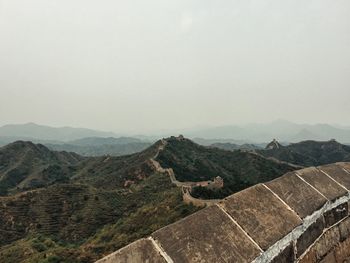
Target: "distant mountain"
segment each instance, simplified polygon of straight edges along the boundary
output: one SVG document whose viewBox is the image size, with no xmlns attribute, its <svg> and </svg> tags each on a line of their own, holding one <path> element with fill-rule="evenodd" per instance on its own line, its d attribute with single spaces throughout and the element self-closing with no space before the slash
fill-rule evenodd
<svg viewBox="0 0 350 263">
<path fill-rule="evenodd" d="M 251 124 L 243 126 L 224 126 L 202 129 L 188 130 L 183 133 L 188 137 L 193 138 L 202 138 L 205 140 L 216 139 L 218 138 L 228 140 L 233 143 L 242 142 L 237 144 L 248 143 L 261 143 L 270 141 L 272 137 L 284 142 L 297 142 L 309 139 L 326 141 L 331 139 L 335 139 L 343 143 L 350 143 L 350 129 L 345 127 L 337 127 L 326 124 L 316 124 L 312 125 L 306 124 L 297 124 L 283 120 L 279 120 L 270 123 L 262 124 Z"/>
<path fill-rule="evenodd" d="M 145 142 L 134 142 L 136 143 L 115 144 L 89 145 L 82 146 L 71 144 L 45 144 L 49 149 L 57 151 L 64 151 L 73 152 L 85 156 L 102 156 L 107 155 L 116 156 L 127 155 L 139 152 L 146 149 L 152 144 Z"/>
<path fill-rule="evenodd" d="M 111 137 L 106 138 L 100 137 L 88 137 L 67 142 L 67 143 L 59 142 L 61 143 L 44 143 L 49 149 L 57 151 L 62 151 L 73 152 L 85 156 L 103 156 L 105 155 L 118 156 L 131 154 L 139 152 L 145 149 L 151 145 L 151 143 L 141 141 L 140 139 L 129 137 L 121 137 L 117 138 Z"/>
<path fill-rule="evenodd" d="M 34 144 L 31 142 L 18 141 L 1 148 L 0 149 L 0 195 L 8 194 L 10 192 L 14 192 L 46 186 L 54 183 L 68 181 L 72 171 L 69 167 L 75 165 L 84 158 L 76 154 L 64 152 L 55 152 L 51 151 L 41 144 Z"/>
<path fill-rule="evenodd" d="M 30 141 L 36 144 L 61 144 L 65 143 L 63 141 L 51 140 L 43 140 L 30 137 L 22 136 L 18 137 L 12 136 L 0 136 L 0 147 L 18 141 Z"/>
<path fill-rule="evenodd" d="M 267 157 L 272 157 L 282 161 L 304 166 L 315 166 L 338 162 L 346 161 L 350 161 L 350 146 L 345 145 L 341 144 L 334 140 L 326 141 L 313 141 L 309 140 L 284 146 L 280 145 L 279 147 L 270 148 L 263 150 L 258 150 L 259 153 Z"/>
<path fill-rule="evenodd" d="M 208 146 L 219 143 L 220 144 L 225 144 L 240 145 L 245 144 L 246 141 L 244 140 L 225 139 L 219 138 L 213 138 L 209 139 L 201 138 L 195 137 L 197 138 L 192 138 L 191 140 L 196 143 L 204 146 Z"/>
<path fill-rule="evenodd" d="M 276 150 L 282 147 L 282 146 L 276 139 L 272 139 L 274 140 L 268 144 L 267 145 L 265 148 L 265 149 L 270 150 Z"/>
<path fill-rule="evenodd" d="M 262 147 L 252 144 L 243 144 L 241 145 L 229 143 L 215 143 L 209 146 L 211 147 L 215 147 L 221 149 L 230 151 L 239 150 L 245 150 L 250 151 L 258 149 L 262 149 Z"/>
<path fill-rule="evenodd" d="M 106 155 L 117 156 L 132 154 L 143 150 L 152 145 L 150 143 L 141 141 L 140 139 L 129 137 L 121 137 L 117 138 L 111 137 L 106 138 L 100 137 L 89 137 L 67 142 L 68 143 L 54 143 L 56 144 L 49 143 L 45 144 L 49 149 L 59 151 L 63 151 L 74 152 L 81 155 L 86 156 L 102 156 Z"/>
<path fill-rule="evenodd" d="M 109 132 L 98 131 L 89 129 L 81 128 L 75 128 L 67 127 L 55 128 L 47 126 L 39 125 L 32 123 L 26 123 L 28 124 L 23 124 L 7 125 L 0 127 L 0 141 L 2 140 L 1 137 L 4 137 L 8 139 L 12 137 L 18 139 L 26 140 L 31 139 L 43 140 L 60 141 L 67 141 L 79 139 L 89 137 L 116 137 L 116 134 Z"/>
<path fill-rule="evenodd" d="M 68 142 L 68 144 L 80 146 L 93 146 L 112 145 L 122 145 L 134 143 L 143 143 L 143 141 L 139 139 L 131 137 L 121 137 L 117 138 L 113 137 L 106 137 L 108 138 L 102 137 L 87 137 L 89 138 L 84 138 L 71 141 Z"/>
</svg>

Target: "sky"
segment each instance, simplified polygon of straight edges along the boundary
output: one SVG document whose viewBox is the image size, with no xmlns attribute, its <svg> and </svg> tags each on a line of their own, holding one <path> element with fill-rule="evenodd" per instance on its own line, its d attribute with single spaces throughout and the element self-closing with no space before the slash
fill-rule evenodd
<svg viewBox="0 0 350 263">
<path fill-rule="evenodd" d="M 219 1 L 207 0 L 101 0 L 0 0 L 0 124 L 34 122 L 47 125 L 83 127 L 120 132 L 146 133 L 151 131 L 202 126 L 212 126 L 258 122 L 267 122 L 277 119 L 286 119 L 300 123 L 335 123 L 350 126 L 350 0 L 223 0 Z"/>
</svg>

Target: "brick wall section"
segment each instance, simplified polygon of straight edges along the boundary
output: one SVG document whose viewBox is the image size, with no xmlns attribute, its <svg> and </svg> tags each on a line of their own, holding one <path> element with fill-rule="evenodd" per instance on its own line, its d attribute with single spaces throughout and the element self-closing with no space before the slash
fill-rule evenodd
<svg viewBox="0 0 350 263">
<path fill-rule="evenodd" d="M 141 239 L 97 262 L 100 263 L 111 263 L 172 262 L 176 263 L 197 262 L 205 263 L 226 262 L 251 262 L 255 263 L 266 262 L 280 263 L 287 262 L 299 262 L 303 263 L 316 262 L 349 262 L 350 256 L 350 221 L 348 205 L 350 198 L 349 194 L 350 184 L 350 163 L 338 163 L 314 168 L 309 168 L 290 173 L 265 184 L 259 184 L 235 194 L 186 218 L 153 233 L 149 239 Z"/>
</svg>

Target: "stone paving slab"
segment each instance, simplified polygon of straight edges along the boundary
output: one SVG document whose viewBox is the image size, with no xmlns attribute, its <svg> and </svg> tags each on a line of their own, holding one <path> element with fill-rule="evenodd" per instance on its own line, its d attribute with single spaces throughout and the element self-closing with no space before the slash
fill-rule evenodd
<svg viewBox="0 0 350 263">
<path fill-rule="evenodd" d="M 260 246 L 264 250 L 286 235 L 293 229 L 301 223 L 300 218 L 292 211 L 269 190 L 264 186 L 260 184 L 237 193 L 229 197 L 224 201 L 221 204 L 224 208 L 238 223 Z"/>
<path fill-rule="evenodd" d="M 298 174 L 307 182 L 314 187 L 327 198 L 332 201 L 333 201 L 338 198 L 343 196 L 346 195 L 347 191 L 337 183 L 325 174 L 319 170 L 315 168 L 309 168 L 298 171 Z"/>
<path fill-rule="evenodd" d="M 344 168 L 350 173 L 350 163 L 348 162 L 340 162 L 336 164 L 339 165 Z"/>
<path fill-rule="evenodd" d="M 165 260 L 155 248 L 151 240 L 147 239 L 140 239 L 129 245 L 108 256 L 96 262 L 97 263 L 166 263 Z"/>
<path fill-rule="evenodd" d="M 290 172 L 285 175 L 270 182 L 265 184 L 275 193 L 287 204 L 302 218 L 312 214 L 315 211 L 320 209 L 328 200 L 325 198 L 301 179 L 293 172 Z"/>
<path fill-rule="evenodd" d="M 344 166 L 343 166 L 339 164 L 334 164 L 330 165 L 324 165 L 317 168 L 325 172 L 332 178 L 343 186 L 347 189 L 350 190 L 350 173 L 344 171 Z"/>
<path fill-rule="evenodd" d="M 216 205 L 204 209 L 176 223 L 161 229 L 151 235 L 156 240 L 175 263 L 195 262 L 208 263 L 235 262 L 237 263 L 250 262 L 259 255 L 261 251 L 230 218 L 230 217 Z"/>
</svg>

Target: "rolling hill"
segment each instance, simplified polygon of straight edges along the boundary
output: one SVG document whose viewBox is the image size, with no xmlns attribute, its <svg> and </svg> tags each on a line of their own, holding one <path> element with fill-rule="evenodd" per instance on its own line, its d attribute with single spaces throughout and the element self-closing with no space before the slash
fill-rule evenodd
<svg viewBox="0 0 350 263">
<path fill-rule="evenodd" d="M 199 181 L 210 180 L 219 175 L 224 181 L 224 187 L 219 190 L 214 190 L 210 192 L 200 187 L 193 192 L 197 197 L 214 198 L 223 198 L 228 195 L 258 183 L 270 180 L 288 171 L 294 170 L 295 168 L 286 164 L 274 161 L 255 154 L 250 152 L 238 150 L 233 152 L 211 147 L 206 147 L 196 144 L 190 140 L 172 137 L 167 140 L 168 144 L 163 151 L 161 151 L 157 159 L 164 168 L 171 168 L 174 170 L 176 177 L 179 181 Z M 203 191 L 203 195 L 198 192 Z"/>
<path fill-rule="evenodd" d="M 102 137 L 89 137 L 63 143 L 49 143 L 45 144 L 49 149 L 57 151 L 63 151 L 74 152 L 80 155 L 87 156 L 103 156 L 105 155 L 118 156 L 131 154 L 139 152 L 151 146 L 151 143 L 143 141 L 139 139 L 130 137 L 118 137 L 120 138 L 110 137 L 106 138 Z"/>
<path fill-rule="evenodd" d="M 250 151 L 258 149 L 262 149 L 261 147 L 253 144 L 244 144 L 240 145 L 231 143 L 213 143 L 215 144 L 211 144 L 210 147 L 213 147 L 229 151 L 241 150 L 245 150 Z"/>
<path fill-rule="evenodd" d="M 10 192 L 15 192 L 46 186 L 54 183 L 67 181 L 72 172 L 71 167 L 83 159 L 83 158 L 78 155 L 73 153 L 52 151 L 40 144 L 34 144 L 30 142 L 19 141 L 0 148 L 0 195 L 4 195 Z"/>
<path fill-rule="evenodd" d="M 45 141 L 43 140 L 58 141 L 68 141 L 75 140 L 88 137 L 115 137 L 116 133 L 99 131 L 83 128 L 61 127 L 58 128 L 40 125 L 33 123 L 27 123 L 25 124 L 15 124 L 7 125 L 0 127 L 0 142 L 2 137 L 8 142 L 12 142 L 8 140 L 29 140 L 35 139 Z"/>
<path fill-rule="evenodd" d="M 107 157 L 83 158 L 75 155 L 77 162 L 72 163 L 70 159 L 61 157 L 67 153 L 55 153 L 40 145 L 36 145 L 26 142 L 17 142 L 1 148 L 2 156 L 19 156 L 16 160 L 16 165 L 25 167 L 32 162 L 30 169 L 26 169 L 25 176 L 13 182 L 12 188 L 16 189 L 16 194 L 11 191 L 5 192 L 0 197 L 0 262 L 43 262 L 47 259 L 63 262 L 92 262 L 102 255 L 145 235 L 152 231 L 181 218 L 198 209 L 183 203 L 181 189 L 171 184 L 170 179 L 162 174 L 156 173 L 149 160 L 156 154 L 157 144 L 138 154 L 120 157 Z M 26 189 L 20 187 L 24 180 L 36 176 L 54 161 L 58 165 L 70 165 L 64 181 L 49 181 L 46 186 L 30 185 Z M 3 162 L 3 169 L 8 170 L 14 162 Z M 6 181 L 0 181 L 0 186 L 7 186 Z"/>
<path fill-rule="evenodd" d="M 218 141 L 223 139 L 230 140 L 228 139 L 239 141 L 246 143 L 260 143 L 269 141 L 272 138 L 277 138 L 284 142 L 298 142 L 311 139 L 321 141 L 326 141 L 331 139 L 335 139 L 342 143 L 350 143 L 350 129 L 347 127 L 334 126 L 327 124 L 298 124 L 283 120 L 277 120 L 269 123 L 256 123 L 238 126 L 239 125 L 221 126 L 187 130 L 182 132 L 188 137 L 195 138 L 214 139 Z"/>
<path fill-rule="evenodd" d="M 193 181 L 210 180 L 217 176 L 224 178 L 224 188 L 219 191 L 208 192 L 198 189 L 193 193 L 200 197 L 223 197 L 256 183 L 273 179 L 295 168 L 248 152 L 237 151 L 233 152 L 201 146 L 181 137 L 173 137 L 157 142 L 141 152 L 130 155 L 117 157 L 108 156 L 84 158 L 78 155 L 64 152 L 59 153 L 50 150 L 44 146 L 25 142 L 17 142 L 1 148 L 1 169 L 2 177 L 16 180 L 0 180 L 0 187 L 5 190 L 0 197 L 0 262 L 91 262 L 139 238 L 143 237 L 160 228 L 192 213 L 198 209 L 183 202 L 181 189 L 172 184 L 169 176 L 158 171 L 151 160 L 155 159 L 165 168 L 172 168 L 178 181 Z M 52 166 L 59 171 L 55 174 L 47 168 Z M 33 179 L 39 180 L 42 184 L 33 184 Z M 8 173 L 14 169 L 20 173 Z M 53 173 L 55 180 L 50 178 Z"/>
<path fill-rule="evenodd" d="M 350 146 L 341 144 L 334 140 L 326 141 L 312 141 L 310 140 L 297 143 L 293 143 L 287 146 L 273 147 L 269 149 L 260 150 L 256 151 L 266 157 L 272 157 L 282 161 L 304 166 L 315 166 L 327 164 L 336 162 L 345 161 L 350 161 Z"/>
</svg>

